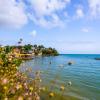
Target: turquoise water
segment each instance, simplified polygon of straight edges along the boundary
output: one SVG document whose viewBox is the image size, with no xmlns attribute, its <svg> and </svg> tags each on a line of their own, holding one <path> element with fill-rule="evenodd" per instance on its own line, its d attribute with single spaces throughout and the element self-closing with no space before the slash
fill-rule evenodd
<svg viewBox="0 0 100 100">
<path fill-rule="evenodd" d="M 59 88 L 62 85 L 64 85 L 66 89 L 64 93 L 64 95 L 67 95 L 78 98 L 76 99 L 79 100 L 100 100 L 100 61 L 98 60 L 94 60 L 95 57 L 100 57 L 100 55 L 78 55 L 71 54 L 67 55 L 61 55 L 54 57 L 37 57 L 32 60 L 28 61 L 26 61 L 23 65 L 24 67 L 21 67 L 21 69 L 23 72 L 25 68 L 26 67 L 28 68 L 32 68 L 33 71 L 40 70 L 42 71 L 42 75 L 41 75 L 43 82 L 47 87 L 48 85 L 50 90 L 55 91 L 59 93 L 60 93 Z M 73 61 L 74 63 L 74 64 L 70 66 L 67 64 L 69 61 Z M 56 83 L 52 85 L 51 81 L 54 80 L 55 80 Z M 68 86 L 68 82 L 71 81 L 72 85 L 70 86 Z M 34 77 L 34 76 L 31 72 L 29 75 L 30 77 Z M 51 61 L 51 65 L 50 63 Z"/>
</svg>

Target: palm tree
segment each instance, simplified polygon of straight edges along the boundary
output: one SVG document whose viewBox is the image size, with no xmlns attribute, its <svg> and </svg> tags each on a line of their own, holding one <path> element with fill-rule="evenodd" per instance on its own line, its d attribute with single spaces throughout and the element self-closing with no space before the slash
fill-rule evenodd
<svg viewBox="0 0 100 100">
<path fill-rule="evenodd" d="M 20 40 L 18 42 L 19 46 L 22 42 L 23 40 L 21 37 Z"/>
</svg>

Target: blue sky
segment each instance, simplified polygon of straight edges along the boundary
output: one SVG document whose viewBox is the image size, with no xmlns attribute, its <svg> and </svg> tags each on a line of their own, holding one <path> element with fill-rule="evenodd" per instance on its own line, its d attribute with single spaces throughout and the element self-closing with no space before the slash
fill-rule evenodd
<svg viewBox="0 0 100 100">
<path fill-rule="evenodd" d="M 48 47 L 50 46 L 55 48 L 61 53 L 73 53 L 78 54 L 76 53 L 89 54 L 100 54 L 100 4 L 100 0 L 0 0 L 0 44 L 5 45 L 9 44 L 12 45 L 17 44 L 17 41 L 21 38 L 23 38 L 23 44 L 27 43 L 36 44 L 42 44 Z"/>
</svg>

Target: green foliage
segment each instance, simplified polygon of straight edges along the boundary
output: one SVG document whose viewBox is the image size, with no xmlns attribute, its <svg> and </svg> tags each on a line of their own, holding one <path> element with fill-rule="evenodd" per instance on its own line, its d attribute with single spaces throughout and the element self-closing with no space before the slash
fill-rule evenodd
<svg viewBox="0 0 100 100">
<path fill-rule="evenodd" d="M 42 45 L 38 45 L 34 44 L 36 45 L 26 44 L 28 45 L 20 46 L 22 45 L 16 46 L 5 46 L 4 49 L 4 53 L 7 54 L 11 52 L 14 48 L 18 48 L 20 51 L 20 53 L 27 53 L 25 54 L 30 53 L 34 53 L 37 57 L 38 55 L 45 56 L 57 56 L 59 54 L 55 48 L 50 48 L 52 47 L 47 48 Z M 1 49 L 1 51 L 2 51 L 2 50 Z M 3 55 L 2 56 L 3 58 Z"/>
<path fill-rule="evenodd" d="M 13 62 L 14 65 L 15 63 L 17 67 L 18 66 L 21 64 L 22 60 L 20 59 L 14 59 Z"/>
<path fill-rule="evenodd" d="M 11 52 L 12 48 L 12 46 L 5 46 L 4 50 L 6 54 L 7 53 Z"/>
<path fill-rule="evenodd" d="M 57 50 L 50 48 L 46 48 L 42 50 L 43 57 L 44 56 L 57 56 L 58 54 Z"/>
<path fill-rule="evenodd" d="M 25 46 L 24 44 L 23 49 L 25 52 L 28 52 L 33 49 L 31 48 L 34 47 L 30 44 L 26 45 Z"/>
<path fill-rule="evenodd" d="M 6 56 L 6 54 L 4 53 L 0 53 L 0 58 L 3 60 L 5 60 Z"/>
<path fill-rule="evenodd" d="M 3 62 L 2 65 L 4 67 L 9 65 L 10 64 L 16 64 L 14 65 L 19 66 L 21 64 L 22 60 L 14 58 L 11 56 L 10 56 L 3 51 L 0 53 L 0 61 Z"/>
<path fill-rule="evenodd" d="M 25 53 L 29 53 L 30 51 L 34 52 L 34 53 L 37 57 L 41 52 L 42 56 L 57 56 L 59 54 L 55 48 L 50 48 L 52 47 L 47 48 L 42 45 L 35 45 L 37 44 L 33 45 L 30 44 L 26 45 L 25 45 L 21 48 L 24 50 L 21 50 Z"/>
</svg>

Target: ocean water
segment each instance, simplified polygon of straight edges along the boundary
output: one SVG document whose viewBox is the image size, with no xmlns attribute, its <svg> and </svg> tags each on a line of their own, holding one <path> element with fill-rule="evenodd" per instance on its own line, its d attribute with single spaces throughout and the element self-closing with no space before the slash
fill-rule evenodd
<svg viewBox="0 0 100 100">
<path fill-rule="evenodd" d="M 21 71 L 24 71 L 25 69 L 25 67 L 28 68 L 32 68 L 33 72 L 34 71 L 40 70 L 42 72 L 41 77 L 43 81 L 42 80 L 42 84 L 48 87 L 50 91 L 55 91 L 57 93 L 61 94 L 62 92 L 60 90 L 60 86 L 64 85 L 65 86 L 65 90 L 63 94 L 66 96 L 69 96 L 77 98 L 74 100 L 100 100 L 100 61 L 93 58 L 98 57 L 100 57 L 100 55 L 94 55 L 96 54 L 91 55 L 85 54 L 86 55 L 76 54 L 64 54 L 54 57 L 37 57 L 32 60 L 27 61 L 22 64 L 21 66 L 26 66 L 24 67 L 21 67 Z M 69 61 L 73 61 L 74 62 L 70 67 L 68 64 Z M 30 77 L 34 78 L 34 77 L 33 73 L 30 73 L 29 76 Z M 72 83 L 70 87 L 68 84 L 68 82 L 70 82 Z M 53 84 L 52 81 L 55 81 Z M 67 100 L 67 98 L 65 99 Z M 55 100 L 57 100 L 56 98 Z"/>
</svg>

